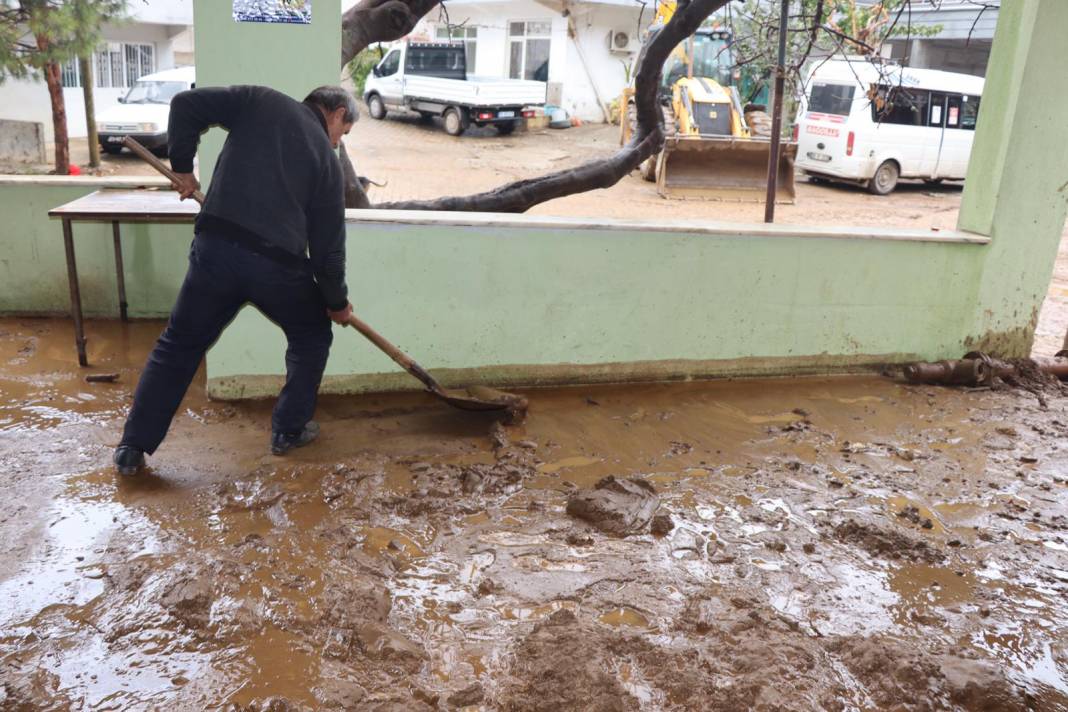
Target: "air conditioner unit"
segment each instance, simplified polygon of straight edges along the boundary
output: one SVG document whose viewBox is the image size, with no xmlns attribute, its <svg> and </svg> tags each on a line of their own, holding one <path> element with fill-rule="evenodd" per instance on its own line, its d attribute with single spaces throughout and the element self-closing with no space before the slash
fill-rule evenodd
<svg viewBox="0 0 1068 712">
<path fill-rule="evenodd" d="M 609 51 L 614 53 L 627 54 L 633 53 L 638 51 L 640 44 L 636 38 L 632 36 L 628 30 L 617 29 L 615 30 L 610 30 L 606 39 Z"/>
</svg>

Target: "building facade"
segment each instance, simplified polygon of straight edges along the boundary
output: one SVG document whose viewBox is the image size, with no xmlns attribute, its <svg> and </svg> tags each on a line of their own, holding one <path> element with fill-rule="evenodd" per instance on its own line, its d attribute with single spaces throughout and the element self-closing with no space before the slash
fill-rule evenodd
<svg viewBox="0 0 1068 712">
<path fill-rule="evenodd" d="M 1000 8 L 1000 0 L 944 0 L 935 4 L 914 1 L 910 10 L 906 10 L 911 20 L 911 27 L 921 28 L 940 27 L 938 34 L 926 37 L 897 36 L 889 42 L 891 56 L 907 66 L 956 72 L 985 76 L 996 24 Z M 907 21 L 904 14 L 900 22 Z"/>
<path fill-rule="evenodd" d="M 641 43 L 641 36 L 652 20 L 653 11 L 632 0 L 604 0 L 572 2 L 521 0 L 450 0 L 447 14 L 434 12 L 420 23 L 410 39 L 443 41 L 447 39 L 464 42 L 467 50 L 469 73 L 481 76 L 540 80 L 548 83 L 548 103 L 563 107 L 572 115 L 587 121 L 606 121 L 609 107 L 629 81 L 631 68 Z"/>
<path fill-rule="evenodd" d="M 192 63 L 193 0 L 128 0 L 128 20 L 103 27 L 103 42 L 92 58 L 95 108 L 97 112 L 118 103 L 138 77 L 152 72 Z M 49 94 L 43 78 L 39 75 L 22 80 L 10 79 L 0 85 L 0 118 L 43 123 L 46 142 L 54 141 Z M 64 65 L 62 74 L 69 137 L 83 137 L 87 135 L 82 82 L 77 61 L 71 60 Z"/>
</svg>

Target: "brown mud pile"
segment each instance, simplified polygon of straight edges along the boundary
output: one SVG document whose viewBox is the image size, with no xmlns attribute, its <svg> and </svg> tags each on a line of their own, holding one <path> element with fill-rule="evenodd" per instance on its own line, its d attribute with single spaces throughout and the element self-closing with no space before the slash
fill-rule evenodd
<svg viewBox="0 0 1068 712">
<path fill-rule="evenodd" d="M 533 407 L 524 425 L 502 426 L 489 417 L 455 412 L 421 394 L 322 399 L 323 440 L 284 459 L 266 455 L 269 403 L 218 404 L 192 393 L 145 477 L 120 481 L 107 464 L 140 364 L 159 325 L 90 323 L 90 357 L 99 371 L 120 374 L 115 383 L 87 383 L 73 363 L 69 325 L 63 322 L 0 320 L 0 537 L 0 704 L 2 709 L 471 710 L 1068 710 L 1068 417 L 1065 399 L 1050 394 L 1044 410 L 1027 393 L 920 388 L 878 378 L 808 379 L 530 391 Z"/>
</svg>

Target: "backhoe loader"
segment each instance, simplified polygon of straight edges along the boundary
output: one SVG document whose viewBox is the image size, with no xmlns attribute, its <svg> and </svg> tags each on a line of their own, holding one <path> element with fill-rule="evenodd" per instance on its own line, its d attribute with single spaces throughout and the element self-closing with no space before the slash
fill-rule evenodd
<svg viewBox="0 0 1068 712">
<path fill-rule="evenodd" d="M 665 197 L 763 202 L 766 196 L 768 160 L 770 149 L 770 119 L 760 106 L 742 107 L 735 83 L 737 79 L 730 51 L 730 33 L 715 27 L 703 27 L 677 46 L 665 64 L 661 79 L 660 96 L 667 138 L 662 152 L 641 164 L 642 177 L 656 182 L 658 193 Z M 791 203 L 795 201 L 794 162 L 797 144 L 784 141 L 781 145 L 777 174 L 777 203 Z M 628 87 L 621 98 L 619 106 L 627 108 L 621 117 L 621 143 L 628 141 L 634 125 L 633 89 Z M 675 2 L 661 2 L 653 26 L 667 22 L 675 11 Z"/>
</svg>

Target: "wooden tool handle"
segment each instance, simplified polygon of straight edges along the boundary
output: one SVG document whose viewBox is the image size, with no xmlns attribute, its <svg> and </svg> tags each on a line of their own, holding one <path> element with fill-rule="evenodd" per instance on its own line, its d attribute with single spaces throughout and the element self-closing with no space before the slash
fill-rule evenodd
<svg viewBox="0 0 1068 712">
<path fill-rule="evenodd" d="M 348 325 L 352 326 L 409 373 L 419 380 L 431 391 L 438 394 L 444 394 L 444 389 L 417 363 L 378 333 L 369 325 L 351 313 L 347 320 Z"/>
<path fill-rule="evenodd" d="M 176 184 L 179 182 L 177 174 L 148 150 L 132 137 L 126 136 L 123 141 L 124 145 L 141 158 L 148 163 L 164 176 Z M 203 205 L 205 199 L 203 193 L 198 190 L 193 193 L 193 197 L 199 204 Z"/>
</svg>

